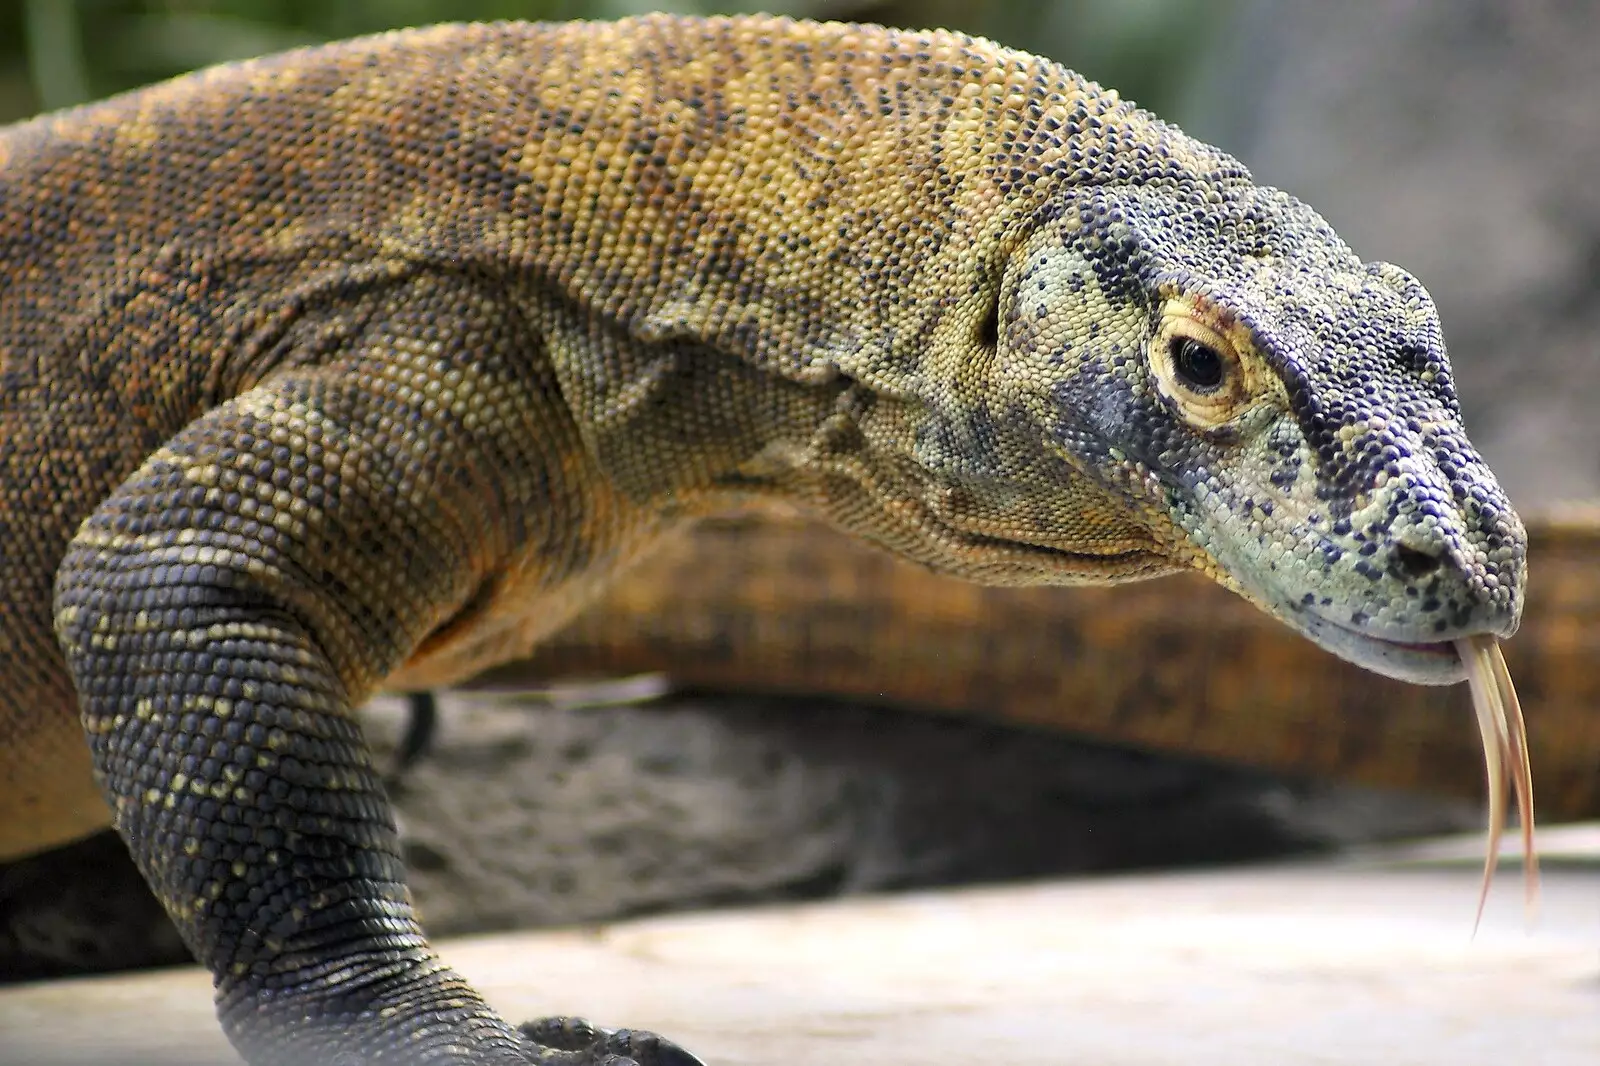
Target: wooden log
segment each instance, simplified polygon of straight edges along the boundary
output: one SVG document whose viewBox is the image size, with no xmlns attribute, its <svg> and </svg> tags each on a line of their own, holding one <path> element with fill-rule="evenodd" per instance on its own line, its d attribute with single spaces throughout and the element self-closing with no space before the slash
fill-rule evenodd
<svg viewBox="0 0 1600 1066">
<path fill-rule="evenodd" d="M 490 685 L 607 674 L 666 673 L 678 687 L 835 696 L 997 718 L 1067 730 L 1092 738 L 1339 780 L 1473 796 L 1482 794 L 1482 759 L 1466 686 L 1422 687 L 1391 681 L 1337 660 L 1243 601 L 1195 575 L 1109 588 L 985 588 L 930 574 L 789 513 L 763 513 L 709 521 L 663 548 L 527 661 L 487 676 Z M 1530 578 L 1524 624 L 1505 652 L 1527 713 L 1538 809 L 1543 818 L 1566 819 L 1600 815 L 1600 541 L 1600 511 L 1590 509 L 1531 521 Z"/>
</svg>

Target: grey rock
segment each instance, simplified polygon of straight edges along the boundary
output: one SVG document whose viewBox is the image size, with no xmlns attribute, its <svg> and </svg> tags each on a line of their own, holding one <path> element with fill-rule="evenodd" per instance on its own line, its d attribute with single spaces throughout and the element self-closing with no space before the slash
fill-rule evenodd
<svg viewBox="0 0 1600 1066">
<path fill-rule="evenodd" d="M 1480 816 L 1471 806 L 1277 779 L 1241 770 L 1136 753 L 1008 726 L 824 701 L 682 696 L 637 705 L 595 706 L 482 693 L 445 693 L 436 735 L 391 785 L 416 902 L 431 932 L 445 934 L 587 922 L 675 909 L 1144 867 L 1239 861 L 1475 826 Z M 0 869 L 0 981 L 182 961 L 183 949 L 116 838 L 109 834 Z M 390 765 L 406 727 L 406 705 L 386 698 L 368 706 L 364 720 L 380 766 Z"/>
<path fill-rule="evenodd" d="M 674 697 L 653 705 L 571 709 L 469 693 L 445 695 L 437 741 L 394 787 L 414 891 L 431 929 L 458 932 L 587 921 L 675 908 L 1145 867 L 1231 861 L 1474 826 L 1481 817 L 1471 806 L 1280 780 L 1241 770 L 1136 753 L 1013 727 L 833 702 L 729 697 Z M 379 753 L 392 749 L 404 711 L 396 701 L 369 708 Z"/>
</svg>

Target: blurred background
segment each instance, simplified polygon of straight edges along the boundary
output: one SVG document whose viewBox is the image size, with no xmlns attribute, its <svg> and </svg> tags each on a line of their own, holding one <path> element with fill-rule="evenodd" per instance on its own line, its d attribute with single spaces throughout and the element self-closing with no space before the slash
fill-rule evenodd
<svg viewBox="0 0 1600 1066">
<path fill-rule="evenodd" d="M 382 29 L 449 19 L 617 17 L 652 10 L 704 13 L 748 10 L 962 29 L 1056 58 L 1241 157 L 1259 177 L 1315 204 L 1364 257 L 1399 262 L 1425 281 L 1440 306 L 1472 435 L 1524 510 L 1600 497 L 1600 361 L 1594 354 L 1600 299 L 1600 5 L 1542 0 L 1345 0 L 950 0 L 733 4 L 608 0 L 165 0 L 0 0 L 0 122 L 93 99 L 208 64 Z M 817 701 L 726 696 L 665 699 L 642 710 L 626 691 L 621 699 L 545 701 L 535 721 L 526 707 L 453 696 L 428 758 L 395 787 L 416 890 L 435 932 L 579 921 L 683 906 L 1173 862 L 1210 862 L 1479 824 L 1476 806 L 1399 798 L 1089 745 L 1024 729 Z M 123 905 L 102 890 L 121 844 L 102 836 L 62 866 L 0 868 L 0 974 L 48 973 L 182 957 L 129 870 Z M 371 710 L 368 727 L 385 759 L 405 727 L 406 708 L 390 702 Z"/>
</svg>

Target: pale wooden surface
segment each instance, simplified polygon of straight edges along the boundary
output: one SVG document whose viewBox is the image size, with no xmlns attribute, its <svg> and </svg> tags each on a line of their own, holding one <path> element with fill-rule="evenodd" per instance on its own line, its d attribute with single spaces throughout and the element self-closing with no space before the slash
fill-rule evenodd
<svg viewBox="0 0 1600 1066">
<path fill-rule="evenodd" d="M 1479 933 L 1471 935 L 1477 873 L 1436 849 L 1406 863 L 1351 861 L 1195 874 L 1125 877 L 657 919 L 582 931 L 479 938 L 446 944 L 446 953 L 511 1018 L 578 1010 L 603 1023 L 654 1028 L 670 1034 L 717 1066 L 937 1066 L 1087 1064 L 1091 1066 L 1386 1064 L 1590 1066 L 1600 1061 L 1600 826 L 1545 835 L 1547 869 L 1540 915 L 1531 926 L 1524 919 L 1515 867 L 1500 881 Z M 141 1062 L 200 1066 L 235 1062 L 211 1019 L 207 978 L 191 969 L 143 976 L 61 982 L 0 990 L 0 1063 Z"/>
</svg>

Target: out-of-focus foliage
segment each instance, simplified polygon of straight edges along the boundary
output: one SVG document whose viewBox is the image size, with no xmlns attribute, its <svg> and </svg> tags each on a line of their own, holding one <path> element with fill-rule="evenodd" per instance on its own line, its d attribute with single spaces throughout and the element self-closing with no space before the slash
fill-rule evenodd
<svg viewBox="0 0 1600 1066">
<path fill-rule="evenodd" d="M 1214 32 L 1227 21 L 1228 0 L 795 0 L 738 1 L 696 0 L 0 0 L 0 122 L 102 96 L 209 64 L 390 28 L 448 20 L 614 18 L 655 10 L 700 13 L 766 11 L 807 17 L 851 19 L 917 27 L 938 26 L 964 30 L 1059 59 L 1162 113 L 1172 115 Z"/>
</svg>

